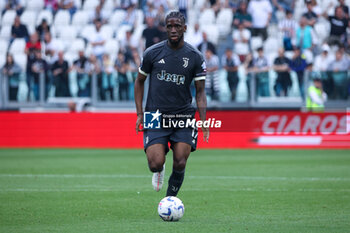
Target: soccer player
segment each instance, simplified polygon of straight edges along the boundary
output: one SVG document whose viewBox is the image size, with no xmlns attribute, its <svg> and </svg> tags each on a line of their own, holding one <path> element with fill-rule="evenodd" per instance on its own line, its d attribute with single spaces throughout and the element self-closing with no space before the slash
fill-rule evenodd
<svg viewBox="0 0 350 233">
<path fill-rule="evenodd" d="M 166 16 L 165 21 L 167 35 L 167 39 L 148 48 L 144 53 L 143 60 L 140 66 L 138 75 L 135 84 L 135 100 L 137 113 L 136 132 L 144 131 L 144 148 L 147 156 L 149 169 L 153 172 L 152 183 L 154 189 L 158 191 L 162 188 L 164 177 L 164 170 L 165 156 L 169 150 L 168 143 L 173 151 L 173 170 L 168 182 L 168 187 L 166 196 L 176 196 L 183 182 L 184 178 L 186 163 L 191 151 L 196 150 L 197 138 L 197 128 L 179 128 L 143 129 L 143 118 L 144 114 L 142 106 L 144 91 L 144 83 L 147 77 L 149 77 L 149 87 L 145 111 L 166 114 L 189 114 L 194 117 L 195 110 L 191 104 L 192 100 L 190 89 L 191 83 L 194 79 L 196 91 L 196 101 L 201 122 L 206 120 L 206 106 L 205 83 L 206 68 L 204 58 L 198 50 L 184 41 L 184 34 L 187 29 L 184 16 L 179 11 L 172 11 Z M 209 137 L 209 128 L 202 128 L 204 140 L 208 143 Z"/>
</svg>

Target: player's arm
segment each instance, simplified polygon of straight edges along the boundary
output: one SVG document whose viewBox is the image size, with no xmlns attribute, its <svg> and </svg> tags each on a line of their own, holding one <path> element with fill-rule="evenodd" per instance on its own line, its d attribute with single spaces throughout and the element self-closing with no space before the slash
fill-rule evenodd
<svg viewBox="0 0 350 233">
<path fill-rule="evenodd" d="M 206 79 L 202 80 L 195 81 L 196 95 L 196 100 L 198 111 L 200 116 L 200 120 L 204 122 L 206 119 L 206 113 L 207 101 L 205 91 L 205 80 Z M 209 138 L 209 128 L 202 127 L 204 141 L 208 142 Z"/>
<path fill-rule="evenodd" d="M 147 75 L 145 75 L 139 72 L 137 77 L 135 81 L 134 88 L 134 94 L 136 109 L 137 114 L 136 129 L 136 133 L 139 133 L 137 132 L 142 131 L 142 128 L 139 127 L 142 126 L 143 122 L 143 111 L 142 106 L 144 91 L 144 83 L 147 77 Z"/>
</svg>

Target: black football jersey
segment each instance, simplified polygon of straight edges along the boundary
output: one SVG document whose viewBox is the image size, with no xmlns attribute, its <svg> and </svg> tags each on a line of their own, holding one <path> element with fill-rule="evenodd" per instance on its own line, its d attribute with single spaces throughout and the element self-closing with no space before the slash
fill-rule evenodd
<svg viewBox="0 0 350 233">
<path fill-rule="evenodd" d="M 169 47 L 166 40 L 149 47 L 145 52 L 139 71 L 142 75 L 149 75 L 149 87 L 145 111 L 157 111 L 158 109 L 162 113 L 170 113 L 174 114 L 191 112 L 193 111 L 190 87 L 192 80 L 205 80 L 206 72 L 206 67 L 204 59 L 201 53 L 196 48 L 185 42 L 184 46 L 177 50 L 174 50 Z"/>
</svg>

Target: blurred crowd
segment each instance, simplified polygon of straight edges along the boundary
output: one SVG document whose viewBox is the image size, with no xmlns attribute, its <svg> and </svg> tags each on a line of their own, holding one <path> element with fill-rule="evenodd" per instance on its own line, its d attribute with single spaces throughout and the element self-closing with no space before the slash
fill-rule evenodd
<svg viewBox="0 0 350 233">
<path fill-rule="evenodd" d="M 27 83 L 26 100 L 31 101 L 40 100 L 40 80 L 44 80 L 44 99 L 51 96 L 62 97 L 91 97 L 92 85 L 96 85 L 98 92 L 98 99 L 104 101 L 133 100 L 133 85 L 144 49 L 166 38 L 164 19 L 167 12 L 173 9 L 181 11 L 186 17 L 188 29 L 184 40 L 198 48 L 205 58 L 207 65 L 206 89 L 208 97 L 213 100 L 221 100 L 223 90 L 228 90 L 229 99 L 233 101 L 238 100 L 238 82 L 243 82 L 247 89 L 248 97 L 254 92 L 257 97 L 288 96 L 293 83 L 293 74 L 296 78 L 299 94 L 303 99 L 307 98 L 308 80 L 320 80 L 322 92 L 330 99 L 348 99 L 350 90 L 349 81 L 350 60 L 349 55 L 350 49 L 349 8 L 344 0 L 317 1 L 313 0 L 249 0 L 102 0 L 5 0 L 2 9 L 0 40 L 0 49 L 3 54 L 0 59 L 2 80 L 7 77 L 9 101 L 17 101 L 20 91 L 20 82 Z M 34 18 L 25 16 L 35 11 Z M 10 26 L 4 25 L 8 20 L 13 20 Z"/>
</svg>

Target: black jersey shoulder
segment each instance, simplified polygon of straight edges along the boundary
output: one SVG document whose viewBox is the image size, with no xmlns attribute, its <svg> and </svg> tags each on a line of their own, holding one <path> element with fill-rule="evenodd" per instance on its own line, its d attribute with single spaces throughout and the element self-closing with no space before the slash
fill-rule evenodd
<svg viewBox="0 0 350 233">
<path fill-rule="evenodd" d="M 184 46 L 185 46 L 187 50 L 196 54 L 200 56 L 202 56 L 202 54 L 197 48 L 186 42 L 185 42 Z"/>
<path fill-rule="evenodd" d="M 162 51 L 167 42 L 167 40 L 163 40 L 165 41 L 162 41 L 151 46 L 145 50 L 144 54 L 147 55 L 145 54 L 149 55 L 153 55 L 157 54 Z"/>
</svg>

